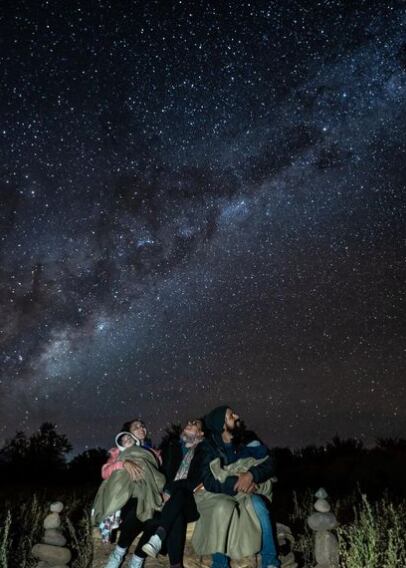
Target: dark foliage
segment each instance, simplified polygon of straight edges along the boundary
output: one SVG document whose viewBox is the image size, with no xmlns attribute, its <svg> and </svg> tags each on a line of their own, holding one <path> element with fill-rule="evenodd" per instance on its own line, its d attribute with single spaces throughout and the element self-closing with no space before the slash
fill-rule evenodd
<svg viewBox="0 0 406 568">
<path fill-rule="evenodd" d="M 92 448 L 94 449 L 89 449 L 74 457 L 68 464 L 67 471 L 69 479 L 76 483 L 85 482 L 91 484 L 97 484 L 100 480 L 100 474 L 102 466 L 107 461 L 108 453 L 105 449 L 99 448 Z"/>
<path fill-rule="evenodd" d="M 354 439 L 341 440 L 337 435 L 331 442 L 324 446 L 308 446 L 300 450 L 293 451 L 288 448 L 273 448 L 270 453 L 274 463 L 274 469 L 278 480 L 278 488 L 274 496 L 291 494 L 291 490 L 301 491 L 326 487 L 330 494 L 339 498 L 360 489 L 372 498 L 379 498 L 384 491 L 400 497 L 406 497 L 406 483 L 404 475 L 406 468 L 406 439 L 378 439 L 375 448 L 366 448 L 360 440 Z M 57 428 L 52 424 L 44 422 L 36 433 L 29 437 L 23 432 L 19 432 L 0 449 L 0 477 L 18 483 L 42 485 L 58 483 L 86 484 L 96 486 L 101 481 L 100 471 L 107 458 L 107 452 L 100 448 L 90 449 L 76 456 L 68 463 L 66 457 L 72 448 L 66 436 L 57 432 Z M 178 441 L 181 431 L 181 424 L 172 424 L 165 431 L 159 447 L 165 454 L 165 449 Z M 242 424 L 237 441 L 241 444 L 248 443 L 257 437 Z"/>
<path fill-rule="evenodd" d="M 6 441 L 5 445 L 0 451 L 1 461 L 3 473 L 9 474 L 14 481 L 21 480 L 28 481 L 48 479 L 64 473 L 66 469 L 66 455 L 73 449 L 66 436 L 57 432 L 56 426 L 51 423 L 44 422 L 37 431 L 31 437 L 27 438 L 24 432 L 17 432 L 13 439 Z"/>
</svg>

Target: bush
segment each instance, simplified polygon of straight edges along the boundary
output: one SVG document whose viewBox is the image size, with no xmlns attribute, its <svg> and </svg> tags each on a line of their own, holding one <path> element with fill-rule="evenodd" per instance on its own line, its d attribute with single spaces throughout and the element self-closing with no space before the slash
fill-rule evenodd
<svg viewBox="0 0 406 568">
<path fill-rule="evenodd" d="M 406 542 L 404 536 L 406 532 L 406 502 L 395 504 L 385 498 L 373 505 L 369 503 L 367 497 L 363 494 L 361 506 L 354 510 L 355 518 L 353 523 L 342 526 L 338 529 L 340 560 L 340 567 L 345 568 L 397 568 L 406 566 Z"/>
</svg>

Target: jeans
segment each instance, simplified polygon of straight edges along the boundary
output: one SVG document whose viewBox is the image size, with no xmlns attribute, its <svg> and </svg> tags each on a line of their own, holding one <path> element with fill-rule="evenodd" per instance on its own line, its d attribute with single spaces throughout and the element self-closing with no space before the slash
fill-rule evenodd
<svg viewBox="0 0 406 568">
<path fill-rule="evenodd" d="M 252 495 L 252 503 L 261 526 L 262 536 L 262 546 L 260 551 L 262 566 L 262 568 L 266 568 L 268 566 L 280 567 L 280 562 L 278 558 L 276 548 L 270 514 L 264 500 L 258 495 Z M 212 568 L 229 568 L 229 558 L 225 555 L 221 553 L 216 553 L 212 555 Z"/>
<path fill-rule="evenodd" d="M 260 551 L 262 564 L 262 568 L 269 566 L 274 566 L 279 568 L 280 564 L 277 553 L 271 518 L 270 513 L 263 498 L 258 495 L 252 495 L 252 503 L 260 523 L 262 532 L 262 546 Z"/>
</svg>

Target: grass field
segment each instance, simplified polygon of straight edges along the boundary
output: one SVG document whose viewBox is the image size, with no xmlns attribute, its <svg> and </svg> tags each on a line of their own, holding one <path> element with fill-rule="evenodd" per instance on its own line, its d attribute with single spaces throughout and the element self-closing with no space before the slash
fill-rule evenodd
<svg viewBox="0 0 406 568">
<path fill-rule="evenodd" d="M 72 552 L 71 568 L 89 568 L 98 564 L 94 558 L 94 542 L 89 514 L 95 489 L 67 489 L 54 488 L 46 490 L 34 491 L 30 488 L 13 487 L 1 495 L 0 528 L 0 568 L 34 568 L 37 562 L 30 554 L 32 546 L 40 541 L 43 533 L 42 523 L 52 501 L 59 500 L 66 504 L 63 513 L 65 535 L 68 540 L 67 545 Z M 366 496 L 358 493 L 341 500 L 330 503 L 340 522 L 337 532 L 339 541 L 340 559 L 340 568 L 406 568 L 406 502 L 391 499 L 387 496 L 375 502 L 369 502 Z M 295 551 L 300 566 L 307 568 L 315 564 L 312 554 L 312 532 L 307 528 L 306 519 L 312 508 L 313 494 L 309 491 L 300 495 L 295 494 L 291 496 L 292 509 L 287 518 L 279 519 L 283 512 L 275 511 L 274 518 L 290 525 L 296 538 Z"/>
</svg>

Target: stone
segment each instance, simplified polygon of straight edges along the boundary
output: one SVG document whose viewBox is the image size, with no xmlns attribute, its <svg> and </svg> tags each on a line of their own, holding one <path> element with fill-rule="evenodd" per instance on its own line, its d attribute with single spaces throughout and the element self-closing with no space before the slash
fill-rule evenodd
<svg viewBox="0 0 406 568">
<path fill-rule="evenodd" d="M 297 568 L 298 565 L 295 560 L 294 554 L 295 553 L 291 552 L 286 555 L 280 555 L 281 568 Z"/>
<path fill-rule="evenodd" d="M 285 544 L 286 542 L 287 541 L 293 544 L 295 540 L 289 527 L 281 523 L 276 523 L 276 531 L 278 542 L 281 544 Z"/>
<path fill-rule="evenodd" d="M 315 493 L 315 497 L 319 499 L 325 499 L 329 496 L 324 488 L 319 488 L 317 492 Z"/>
<path fill-rule="evenodd" d="M 64 507 L 63 503 L 59 501 L 55 502 L 53 502 L 50 506 L 50 511 L 56 513 L 61 513 Z"/>
<path fill-rule="evenodd" d="M 70 565 L 66 564 L 52 564 L 52 565 L 47 562 L 43 561 L 40 561 L 40 562 L 36 564 L 34 568 L 66 568 Z"/>
<path fill-rule="evenodd" d="M 315 531 L 331 530 L 337 527 L 338 525 L 337 519 L 333 513 L 329 512 L 325 513 L 317 512 L 308 517 L 307 522 L 310 528 Z"/>
<path fill-rule="evenodd" d="M 36 544 L 32 549 L 33 556 L 48 563 L 52 565 L 56 565 L 67 564 L 71 559 L 71 551 L 67 548 L 45 544 Z"/>
<path fill-rule="evenodd" d="M 335 535 L 327 531 L 318 531 L 315 535 L 315 541 L 314 554 L 316 561 L 320 564 L 334 565 L 338 565 L 338 543 Z"/>
<path fill-rule="evenodd" d="M 319 512 L 324 513 L 329 512 L 331 509 L 330 505 L 326 499 L 318 498 L 314 505 L 315 510 Z"/>
<path fill-rule="evenodd" d="M 56 546 L 61 546 L 61 547 L 65 546 L 66 542 L 66 539 L 62 532 L 57 529 L 46 529 L 42 541 L 44 543 Z"/>
<path fill-rule="evenodd" d="M 52 512 L 46 516 L 44 520 L 43 525 L 45 529 L 55 529 L 60 527 L 61 525 L 61 519 L 58 513 L 54 512 Z"/>
</svg>

